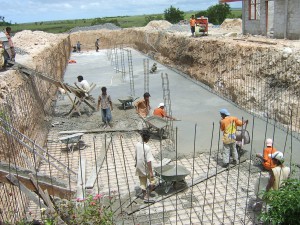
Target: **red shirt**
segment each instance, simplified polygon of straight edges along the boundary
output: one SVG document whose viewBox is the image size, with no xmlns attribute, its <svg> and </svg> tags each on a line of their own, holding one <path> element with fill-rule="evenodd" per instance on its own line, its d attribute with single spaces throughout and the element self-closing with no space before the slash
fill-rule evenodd
<svg viewBox="0 0 300 225">
<path fill-rule="evenodd" d="M 271 158 L 270 156 L 269 158 L 269 154 L 272 154 L 276 152 L 277 151 L 276 148 L 272 147 L 266 147 L 263 152 L 263 158 L 264 160 L 263 165 L 265 169 L 270 170 L 275 167 L 276 167 L 276 164 L 274 164 L 272 159 Z"/>
<path fill-rule="evenodd" d="M 166 114 L 165 110 L 159 107 L 160 108 L 156 108 L 153 113 L 153 115 L 157 116 L 162 117 L 162 118 L 166 116 Z"/>
</svg>

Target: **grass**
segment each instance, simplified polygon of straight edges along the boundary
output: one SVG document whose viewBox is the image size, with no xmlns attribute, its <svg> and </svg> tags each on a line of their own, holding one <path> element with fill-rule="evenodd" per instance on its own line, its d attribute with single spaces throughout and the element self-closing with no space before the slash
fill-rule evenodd
<svg viewBox="0 0 300 225">
<path fill-rule="evenodd" d="M 78 19 L 74 20 L 65 20 L 53 21 L 39 22 L 19 24 L 10 25 L 14 33 L 24 30 L 28 30 L 37 31 L 37 30 L 52 33 L 61 33 L 66 32 L 75 27 L 87 26 L 91 26 L 94 19 Z M 151 15 L 147 15 L 127 16 L 112 17 L 100 18 L 108 22 L 111 20 L 117 20 L 121 28 L 140 27 L 146 25 L 146 21 L 147 17 L 152 16 L 154 17 L 159 16 L 163 16 L 163 14 L 155 14 Z M 232 9 L 232 17 L 241 18 L 242 13 L 242 9 Z M 189 19 L 193 14 L 197 13 L 197 11 L 190 11 L 185 13 L 184 19 Z M 0 30 L 2 30 L 7 26 L 0 26 Z"/>
</svg>

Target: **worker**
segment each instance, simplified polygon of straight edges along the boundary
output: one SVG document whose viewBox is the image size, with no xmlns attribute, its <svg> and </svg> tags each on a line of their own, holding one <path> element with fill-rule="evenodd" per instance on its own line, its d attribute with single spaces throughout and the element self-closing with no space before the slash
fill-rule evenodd
<svg viewBox="0 0 300 225">
<path fill-rule="evenodd" d="M 103 94 L 99 95 L 98 100 L 97 111 L 99 111 L 101 105 L 101 110 L 102 120 L 104 128 L 108 127 L 107 126 L 108 124 L 111 128 L 112 127 L 111 122 L 110 124 L 112 118 L 111 113 L 111 112 L 113 109 L 112 103 L 110 95 L 107 94 L 107 89 L 106 87 L 102 87 L 101 89 L 102 93 Z"/>
<path fill-rule="evenodd" d="M 166 111 L 164 109 L 164 105 L 165 107 L 164 103 L 160 103 L 158 107 L 159 108 L 154 109 L 153 114 L 155 116 L 157 116 L 163 118 L 168 118 L 174 120 L 176 119 L 166 114 Z"/>
<path fill-rule="evenodd" d="M 83 76 L 79 75 L 77 78 L 79 83 L 77 84 L 75 81 L 74 83 L 76 87 L 80 89 L 86 93 L 88 93 L 90 89 L 90 87 L 89 83 L 85 80 L 84 80 Z"/>
<path fill-rule="evenodd" d="M 190 19 L 190 25 L 192 36 L 193 38 L 195 35 L 195 27 L 196 21 L 194 15 L 192 15 Z"/>
<path fill-rule="evenodd" d="M 78 41 L 76 45 L 77 51 L 77 52 L 81 52 L 81 43 Z"/>
<path fill-rule="evenodd" d="M 95 43 L 96 52 L 98 52 L 99 48 L 99 39 L 97 39 Z"/>
<path fill-rule="evenodd" d="M 14 61 L 15 61 L 15 50 L 13 42 L 11 36 L 11 27 L 6 27 L 5 30 L 5 34 L 8 40 L 8 47 L 5 47 L 6 50 L 9 55 L 9 60 Z"/>
<path fill-rule="evenodd" d="M 245 124 L 248 124 L 248 120 L 242 121 L 240 120 L 236 117 L 230 116 L 230 114 L 227 109 L 221 109 L 220 112 L 221 118 L 222 118 L 220 122 L 220 130 L 223 131 L 223 167 L 226 168 L 229 166 L 230 154 L 230 152 L 232 152 L 233 158 L 233 164 L 237 164 L 239 162 L 238 158 L 239 159 L 236 147 L 236 138 L 235 131 L 236 133 L 237 126 L 241 126 Z"/>
<path fill-rule="evenodd" d="M 136 170 L 136 174 L 139 178 L 140 183 L 140 187 L 142 190 L 142 199 L 143 199 L 145 203 L 152 203 L 155 201 L 151 199 L 150 198 L 150 194 L 155 188 L 155 186 L 157 182 L 153 174 L 153 168 L 152 170 L 154 159 L 154 158 L 152 154 L 150 146 L 147 144 L 150 139 L 150 135 L 148 130 L 143 130 L 141 134 L 142 140 L 142 141 L 137 143 L 135 147 L 135 158 L 136 162 L 135 164 Z M 149 181 L 149 187 L 147 192 L 147 190 L 147 181 Z"/>
<path fill-rule="evenodd" d="M 150 102 L 149 98 L 151 97 L 149 93 L 147 92 L 145 92 L 143 96 L 144 98 L 139 100 L 135 103 L 136 113 L 140 116 L 144 118 L 148 116 L 151 108 L 150 106 Z"/>
<path fill-rule="evenodd" d="M 262 164 L 264 168 L 265 169 L 269 171 L 276 166 L 273 162 L 272 158 L 269 157 L 269 155 L 274 153 L 277 152 L 277 149 L 273 147 L 273 140 L 270 138 L 269 137 L 266 141 L 266 146 L 267 146 L 263 151 L 263 155 L 262 155 L 259 153 L 256 154 L 256 157 L 260 158 L 262 160 Z"/>
<path fill-rule="evenodd" d="M 2 41 L 0 41 L 0 71 L 1 69 L 5 70 L 5 64 L 4 53 L 4 49 L 2 43 Z"/>
<path fill-rule="evenodd" d="M 274 190 L 278 190 L 282 184 L 284 180 L 288 179 L 290 174 L 290 168 L 283 165 L 284 161 L 284 157 L 282 152 L 278 151 L 272 154 L 269 154 L 269 157 L 273 160 L 273 164 L 276 165 L 275 167 L 270 170 L 270 176 L 269 181 L 266 188 L 266 191 L 269 191 L 270 189 Z"/>
<path fill-rule="evenodd" d="M 155 73 L 157 70 L 157 65 L 158 64 L 154 63 L 151 68 L 150 73 Z"/>
</svg>

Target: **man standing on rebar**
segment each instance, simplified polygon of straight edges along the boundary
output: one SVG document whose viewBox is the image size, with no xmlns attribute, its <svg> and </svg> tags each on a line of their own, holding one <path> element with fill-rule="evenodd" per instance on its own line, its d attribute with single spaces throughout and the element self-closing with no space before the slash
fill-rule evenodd
<svg viewBox="0 0 300 225">
<path fill-rule="evenodd" d="M 99 111 L 101 105 L 101 109 L 102 121 L 104 124 L 104 128 L 108 127 L 107 126 L 108 124 L 111 128 L 112 127 L 111 122 L 110 124 L 112 118 L 111 113 L 111 112 L 113 109 L 112 103 L 110 95 L 107 94 L 107 89 L 106 87 L 102 87 L 101 89 L 102 93 L 98 98 L 98 103 L 97 110 Z"/>
<path fill-rule="evenodd" d="M 5 34 L 8 40 L 8 46 L 5 46 L 5 48 L 9 56 L 9 60 L 14 61 L 15 61 L 15 50 L 13 42 L 11 36 L 11 27 L 6 27 L 5 30 Z"/>
<path fill-rule="evenodd" d="M 239 162 L 238 158 L 239 159 L 236 147 L 236 135 L 235 135 L 237 128 L 237 126 L 241 126 L 245 124 L 248 124 L 248 120 L 242 121 L 237 118 L 238 117 L 231 116 L 227 109 L 221 109 L 220 112 L 222 118 L 220 122 L 220 128 L 222 132 L 223 130 L 223 167 L 226 168 L 229 166 L 230 154 L 230 152 L 232 152 L 233 158 L 233 164 L 237 164 Z"/>
<path fill-rule="evenodd" d="M 147 92 L 145 92 L 143 96 L 144 98 L 139 100 L 135 103 L 136 113 L 140 115 L 140 116 L 144 118 L 148 116 L 151 108 L 150 107 L 150 103 L 149 98 L 151 97 L 149 93 Z"/>
<path fill-rule="evenodd" d="M 143 130 L 141 134 L 142 140 L 142 142 L 138 142 L 135 147 L 136 155 L 135 159 L 136 161 L 136 174 L 139 178 L 140 184 L 140 188 L 141 186 L 143 196 L 142 197 L 145 203 L 149 203 L 154 201 L 150 199 L 149 198 L 150 194 L 154 189 L 156 184 L 156 180 L 153 174 L 152 164 L 154 160 L 154 158 L 152 154 L 150 146 L 148 145 L 147 144 L 150 139 L 150 135 L 148 130 Z M 147 192 L 147 189 L 147 179 L 149 182 L 149 188 Z"/>
<path fill-rule="evenodd" d="M 190 26 L 192 35 L 193 38 L 195 34 L 195 27 L 196 21 L 194 15 L 192 15 L 189 22 L 190 22 Z"/>
<path fill-rule="evenodd" d="M 98 52 L 99 48 L 99 39 L 97 39 L 95 43 L 96 52 Z"/>
</svg>

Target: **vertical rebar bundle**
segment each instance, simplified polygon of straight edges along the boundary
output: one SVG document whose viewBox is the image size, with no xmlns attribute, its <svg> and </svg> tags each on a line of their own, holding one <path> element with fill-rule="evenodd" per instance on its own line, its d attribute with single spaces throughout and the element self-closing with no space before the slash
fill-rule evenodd
<svg viewBox="0 0 300 225">
<path fill-rule="evenodd" d="M 166 112 L 168 116 L 172 117 L 171 103 L 171 99 L 170 92 L 168 74 L 166 73 L 161 73 L 162 84 L 163 96 L 165 107 Z M 167 121 L 168 127 L 168 135 L 170 140 L 174 143 L 174 136 L 173 125 L 173 121 L 172 119 L 168 119 Z"/>
<path fill-rule="evenodd" d="M 149 92 L 149 59 L 147 58 L 148 59 L 143 59 L 144 71 L 144 93 L 147 92 Z"/>
</svg>

